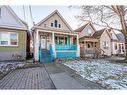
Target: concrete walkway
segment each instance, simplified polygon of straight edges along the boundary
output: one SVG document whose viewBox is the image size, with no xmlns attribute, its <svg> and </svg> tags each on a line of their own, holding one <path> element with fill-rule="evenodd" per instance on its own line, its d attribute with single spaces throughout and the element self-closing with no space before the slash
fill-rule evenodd
<svg viewBox="0 0 127 95">
<path fill-rule="evenodd" d="M 100 84 L 94 83 L 88 80 L 84 79 L 80 76 L 76 74 L 74 70 L 71 69 L 64 65 L 60 64 L 45 64 L 45 67 L 47 71 L 48 72 L 50 77 L 54 84 L 57 90 L 58 89 L 104 89 Z"/>
<path fill-rule="evenodd" d="M 54 64 L 50 64 L 46 65 L 45 63 L 45 67 L 47 71 L 48 72 L 50 77 L 54 84 L 57 90 L 58 89 L 85 89 L 82 85 L 73 78 L 69 76 L 66 72 L 58 67 L 56 67 L 58 66 Z"/>
</svg>

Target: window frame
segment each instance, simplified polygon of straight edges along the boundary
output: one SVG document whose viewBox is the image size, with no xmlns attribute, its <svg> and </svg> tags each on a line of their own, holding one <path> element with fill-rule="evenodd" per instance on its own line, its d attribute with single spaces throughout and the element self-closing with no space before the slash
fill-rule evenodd
<svg viewBox="0 0 127 95">
<path fill-rule="evenodd" d="M 3 40 L 0 40 L 0 46 L 15 46 L 13 47 L 18 46 L 19 41 L 18 40 L 18 33 L 14 32 L 0 32 L 1 33 L 8 33 L 8 34 L 10 38 L 8 41 L 8 45 L 1 45 L 1 41 Z M 17 38 L 17 45 L 11 45 L 11 34 L 16 34 L 17 35 L 16 40 Z"/>
<path fill-rule="evenodd" d="M 118 48 L 117 44 L 116 42 L 114 48 L 115 46 L 115 50 L 119 49 Z"/>
<path fill-rule="evenodd" d="M 59 22 L 58 20 L 54 20 L 54 21 L 50 23 L 49 27 L 51 28 L 60 29 L 62 28 L 62 26 Z"/>
<path fill-rule="evenodd" d="M 102 45 L 104 49 L 108 49 L 109 47 L 109 42 L 108 41 L 104 41 L 103 40 Z M 106 43 L 105 45 L 103 44 Z"/>
<path fill-rule="evenodd" d="M 89 29 L 87 31 L 88 36 L 92 36 L 92 31 L 93 30 Z"/>
</svg>

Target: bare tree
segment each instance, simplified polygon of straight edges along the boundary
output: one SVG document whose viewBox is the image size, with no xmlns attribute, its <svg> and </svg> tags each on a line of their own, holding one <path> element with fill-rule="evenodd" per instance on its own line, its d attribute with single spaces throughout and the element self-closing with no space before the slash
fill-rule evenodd
<svg viewBox="0 0 127 95">
<path fill-rule="evenodd" d="M 99 6 L 86 6 L 82 5 L 84 6 L 72 6 L 78 8 L 81 10 L 81 14 L 75 17 L 78 19 L 82 21 L 90 21 L 94 24 L 100 26 L 114 29 L 119 31 L 122 32 L 125 38 L 125 46 L 126 52 L 125 59 L 127 63 L 127 6 L 121 5 L 111 5 L 107 6 L 103 5 Z"/>
</svg>

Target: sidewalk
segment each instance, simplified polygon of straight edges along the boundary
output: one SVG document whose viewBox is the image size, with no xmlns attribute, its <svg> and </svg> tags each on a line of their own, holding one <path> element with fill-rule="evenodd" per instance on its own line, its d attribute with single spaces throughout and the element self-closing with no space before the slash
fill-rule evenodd
<svg viewBox="0 0 127 95">
<path fill-rule="evenodd" d="M 45 64 L 46 71 L 47 71 L 50 77 L 56 88 L 57 89 L 105 89 L 98 84 L 94 83 L 82 78 L 82 77 L 74 73 L 76 72 L 67 67 L 61 64 Z"/>
</svg>

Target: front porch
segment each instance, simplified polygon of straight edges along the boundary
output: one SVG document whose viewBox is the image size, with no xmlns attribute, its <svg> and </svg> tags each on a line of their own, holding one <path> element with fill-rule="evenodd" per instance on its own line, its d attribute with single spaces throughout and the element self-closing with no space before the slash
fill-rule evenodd
<svg viewBox="0 0 127 95">
<path fill-rule="evenodd" d="M 99 39 L 86 37 L 85 38 L 81 38 L 80 41 L 80 47 L 81 45 L 80 50 L 82 58 L 83 57 L 87 57 L 98 58 L 99 57 L 101 53 L 100 46 L 99 47 L 100 44 Z"/>
<path fill-rule="evenodd" d="M 79 57 L 80 55 L 79 50 L 80 52 L 79 48 L 80 49 L 78 41 L 79 40 L 78 35 L 79 34 L 73 33 L 58 32 L 50 31 L 39 30 L 37 31 L 36 32 L 36 39 L 35 50 L 34 48 L 35 52 L 35 56 L 34 54 L 35 61 L 40 61 L 42 63 L 48 63 L 53 61 L 54 59 L 59 58 L 75 57 Z"/>
</svg>

